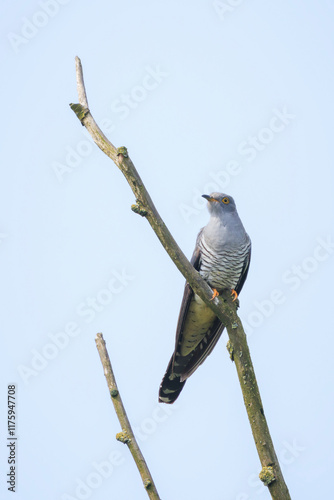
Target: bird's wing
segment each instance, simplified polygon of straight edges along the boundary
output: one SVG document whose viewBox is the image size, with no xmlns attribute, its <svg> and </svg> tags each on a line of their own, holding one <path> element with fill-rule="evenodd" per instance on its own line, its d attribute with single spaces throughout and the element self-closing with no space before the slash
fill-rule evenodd
<svg viewBox="0 0 334 500">
<path fill-rule="evenodd" d="M 204 361 L 211 352 L 217 343 L 225 327 L 212 311 L 194 293 L 188 283 L 186 283 L 178 320 L 176 335 L 175 349 L 168 365 L 167 370 L 160 386 L 159 397 L 159 401 L 167 403 L 173 403 L 179 395 L 186 381 Z M 250 249 L 244 262 L 238 284 L 236 286 L 236 291 L 239 295 L 247 276 L 250 260 Z M 195 250 L 192 257 L 191 262 L 195 269 L 199 272 L 201 264 L 201 254 L 198 242 L 201 236 L 202 229 L 198 236 Z"/>
<path fill-rule="evenodd" d="M 183 382 L 193 374 L 200 365 L 204 362 L 207 357 L 212 351 L 217 343 L 225 327 L 218 318 L 216 318 L 210 329 L 209 329 L 201 342 L 197 346 L 194 350 L 190 359 L 184 368 L 184 370 L 181 376 L 181 381 Z"/>
<path fill-rule="evenodd" d="M 235 288 L 235 291 L 237 292 L 238 296 L 242 289 L 248 274 L 249 267 L 251 258 L 251 247 L 250 245 L 249 250 L 249 251 L 245 258 L 239 280 Z"/>
<path fill-rule="evenodd" d="M 176 333 L 175 348 L 175 352 L 176 352 L 185 324 L 190 304 L 194 296 L 194 292 L 188 283 L 186 283 L 180 309 L 178 320 Z M 196 245 L 190 262 L 198 272 L 200 268 L 200 264 L 201 254 L 199 245 L 197 243 L 201 235 L 203 229 L 202 228 L 198 235 Z"/>
<path fill-rule="evenodd" d="M 194 296 L 194 294 L 188 283 L 186 282 L 178 320 L 176 338 L 175 350 L 169 362 L 167 369 L 160 386 L 159 391 L 159 402 L 162 402 L 171 404 L 176 400 L 183 388 L 185 381 L 181 381 L 180 374 L 175 372 L 175 359 L 179 351 L 179 344 L 182 340 L 185 321 L 187 317 L 190 305 Z M 199 245 L 196 243 L 195 249 L 192 257 L 191 262 L 195 269 L 199 271 L 200 261 L 200 254 Z M 202 229 L 198 236 L 199 239 Z M 186 364 L 187 360 L 183 360 Z M 179 368 L 183 368 L 180 365 Z"/>
<path fill-rule="evenodd" d="M 212 311 L 196 296 L 188 283 L 186 283 L 178 320 L 176 335 L 175 350 L 171 360 L 172 365 L 170 367 L 175 375 L 180 376 L 180 380 L 184 381 L 190 376 L 212 351 L 222 333 L 224 326 Z M 198 236 L 196 246 L 191 261 L 191 263 L 198 272 L 200 270 L 201 260 L 201 254 L 198 242 L 201 236 L 202 229 Z"/>
</svg>

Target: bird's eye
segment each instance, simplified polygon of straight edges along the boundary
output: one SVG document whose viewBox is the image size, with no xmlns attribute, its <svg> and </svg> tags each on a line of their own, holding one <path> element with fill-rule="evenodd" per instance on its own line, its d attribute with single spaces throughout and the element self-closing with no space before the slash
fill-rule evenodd
<svg viewBox="0 0 334 500">
<path fill-rule="evenodd" d="M 229 198 L 228 197 L 224 197 L 222 200 L 223 203 L 225 204 L 229 204 Z"/>
</svg>

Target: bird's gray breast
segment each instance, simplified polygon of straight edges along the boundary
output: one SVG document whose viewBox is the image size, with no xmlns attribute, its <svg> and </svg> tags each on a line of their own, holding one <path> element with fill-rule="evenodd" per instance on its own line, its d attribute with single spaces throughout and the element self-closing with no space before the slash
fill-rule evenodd
<svg viewBox="0 0 334 500">
<path fill-rule="evenodd" d="M 244 267 L 245 261 L 249 254 L 251 242 L 240 221 L 240 225 L 236 224 L 231 227 L 225 226 L 221 224 L 209 224 L 204 229 L 198 242 L 201 253 L 201 260 L 199 272 L 206 281 L 214 288 L 221 290 L 225 288 L 234 289 L 238 283 Z"/>
</svg>

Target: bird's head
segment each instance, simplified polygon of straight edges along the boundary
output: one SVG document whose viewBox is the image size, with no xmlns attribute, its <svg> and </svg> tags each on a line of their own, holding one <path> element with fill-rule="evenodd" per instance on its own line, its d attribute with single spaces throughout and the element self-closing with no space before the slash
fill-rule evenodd
<svg viewBox="0 0 334 500">
<path fill-rule="evenodd" d="M 236 211 L 236 206 L 234 200 L 231 196 L 221 193 L 214 192 L 209 195 L 202 195 L 208 202 L 208 211 L 212 214 L 220 215 L 226 213 L 230 213 Z"/>
</svg>

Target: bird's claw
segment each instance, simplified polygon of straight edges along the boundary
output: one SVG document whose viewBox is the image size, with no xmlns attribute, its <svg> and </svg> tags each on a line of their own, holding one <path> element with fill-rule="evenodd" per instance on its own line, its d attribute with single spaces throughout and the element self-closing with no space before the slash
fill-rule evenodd
<svg viewBox="0 0 334 500">
<path fill-rule="evenodd" d="M 215 297 L 219 296 L 219 292 L 214 288 L 213 289 L 213 294 L 210 300 L 212 300 L 210 301 L 214 300 Z"/>
<path fill-rule="evenodd" d="M 238 297 L 238 296 L 237 292 L 233 289 L 231 290 L 231 294 L 233 298 L 233 303 Z"/>
</svg>

